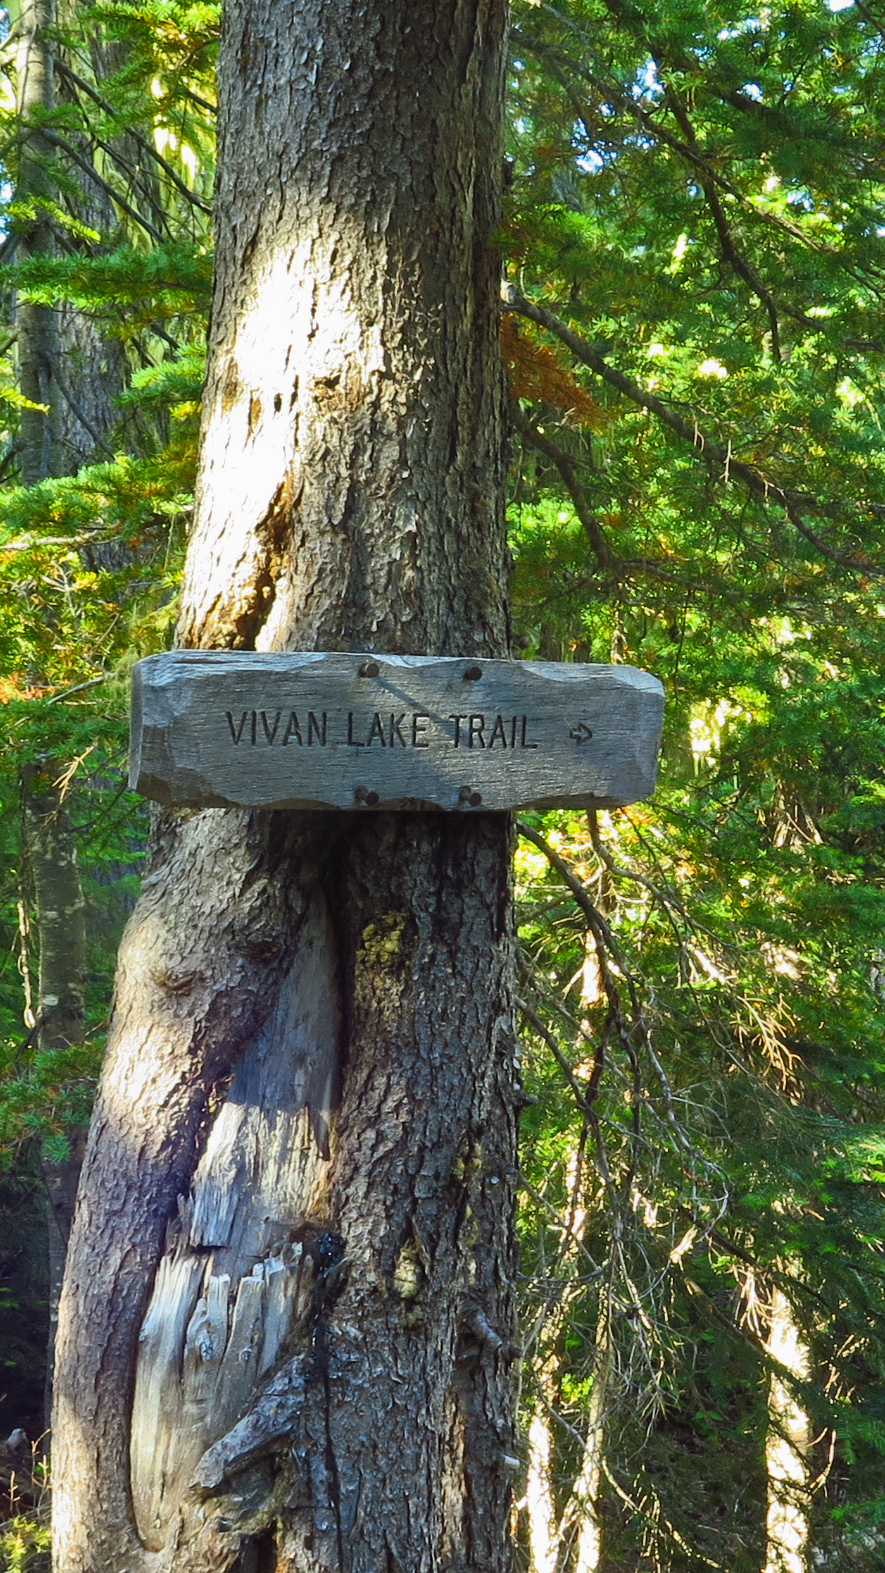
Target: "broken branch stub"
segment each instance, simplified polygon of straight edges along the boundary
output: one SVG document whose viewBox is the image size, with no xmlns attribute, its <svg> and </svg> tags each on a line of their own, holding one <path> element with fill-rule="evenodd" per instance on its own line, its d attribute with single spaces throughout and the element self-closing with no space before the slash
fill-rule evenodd
<svg viewBox="0 0 885 1573">
<path fill-rule="evenodd" d="M 654 788 L 663 711 L 663 687 L 654 676 L 630 666 L 333 653 L 276 654 L 187 650 L 152 656 L 138 662 L 133 671 L 130 780 L 132 788 L 166 806 L 386 810 L 431 808 L 466 813 L 534 807 L 616 807 L 647 798 Z"/>
</svg>

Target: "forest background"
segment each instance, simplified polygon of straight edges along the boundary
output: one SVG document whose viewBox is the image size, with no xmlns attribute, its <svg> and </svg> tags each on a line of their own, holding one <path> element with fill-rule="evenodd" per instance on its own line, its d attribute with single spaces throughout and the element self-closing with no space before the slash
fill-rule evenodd
<svg viewBox="0 0 885 1573">
<path fill-rule="evenodd" d="M 885 714 L 885 452 L 879 375 L 885 353 L 885 22 L 867 2 L 832 9 L 816 0 L 746 9 L 691 0 L 576 0 L 560 6 L 516 0 L 512 10 L 502 344 L 511 386 L 514 656 L 635 663 L 663 680 L 668 707 L 659 787 L 651 802 L 618 812 L 526 814 L 517 855 L 522 1033 L 528 1101 L 522 1120 L 523 1449 L 513 1468 L 517 1564 L 528 1573 L 689 1573 L 708 1567 L 751 1573 L 881 1569 L 885 1543 L 885 1220 L 885 939 Z M 79 1147 L 101 1051 L 117 939 L 136 890 L 147 809 L 124 789 L 129 667 L 170 640 L 193 481 L 211 264 L 215 4 L 29 2 L 4 14 L 0 394 L 0 1434 L 23 1428 L 30 1443 L 6 1448 L 0 1557 L 12 1572 L 45 1566 L 43 1412 L 49 1314 Z"/>
</svg>

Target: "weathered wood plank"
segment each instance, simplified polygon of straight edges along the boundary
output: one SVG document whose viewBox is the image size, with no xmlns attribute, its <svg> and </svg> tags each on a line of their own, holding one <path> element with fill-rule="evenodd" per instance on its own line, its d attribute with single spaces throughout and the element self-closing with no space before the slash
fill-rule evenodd
<svg viewBox="0 0 885 1573">
<path fill-rule="evenodd" d="M 139 661 L 133 672 L 130 783 L 140 793 L 166 805 L 384 810 L 431 807 L 462 812 L 579 805 L 613 808 L 647 797 L 654 788 L 663 709 L 663 690 L 656 677 L 629 666 L 347 654 L 174 651 Z"/>
</svg>

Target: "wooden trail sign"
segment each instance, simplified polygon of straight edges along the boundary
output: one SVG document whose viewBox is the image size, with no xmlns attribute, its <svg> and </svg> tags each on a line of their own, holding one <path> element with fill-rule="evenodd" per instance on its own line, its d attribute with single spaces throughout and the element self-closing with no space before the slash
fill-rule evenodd
<svg viewBox="0 0 885 1573">
<path fill-rule="evenodd" d="M 130 785 L 161 804 L 198 807 L 240 805 L 280 808 L 507 810 L 525 807 L 620 806 L 646 797 L 654 790 L 664 694 L 657 678 L 630 666 L 330 653 L 269 654 L 252 652 L 174 651 L 140 660 L 133 672 Z"/>
</svg>

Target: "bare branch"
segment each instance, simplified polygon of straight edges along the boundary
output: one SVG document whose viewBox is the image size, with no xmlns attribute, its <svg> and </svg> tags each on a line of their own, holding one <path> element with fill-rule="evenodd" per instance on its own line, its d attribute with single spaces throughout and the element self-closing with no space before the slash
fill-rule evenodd
<svg viewBox="0 0 885 1573">
<path fill-rule="evenodd" d="M 106 682 L 111 674 L 107 673 L 77 684 L 72 687 L 52 696 L 46 703 L 50 705 L 62 702 L 76 694 L 92 688 Z M 125 789 L 125 785 L 116 796 L 120 796 Z"/>
<path fill-rule="evenodd" d="M 555 1038 L 549 1031 L 529 1003 L 516 996 L 515 1002 L 518 1009 L 538 1036 L 547 1046 L 560 1068 L 572 1092 L 579 1107 L 584 1113 L 588 1113 L 598 1090 L 598 1079 L 595 1063 L 593 1076 L 584 1086 L 580 1083 Z M 601 1054 L 598 1060 L 600 1075 L 602 1068 Z"/>
</svg>

